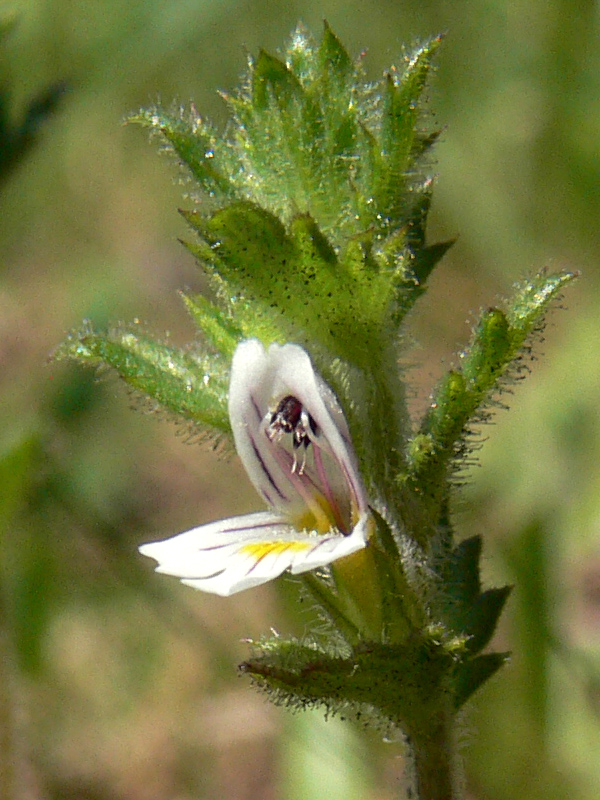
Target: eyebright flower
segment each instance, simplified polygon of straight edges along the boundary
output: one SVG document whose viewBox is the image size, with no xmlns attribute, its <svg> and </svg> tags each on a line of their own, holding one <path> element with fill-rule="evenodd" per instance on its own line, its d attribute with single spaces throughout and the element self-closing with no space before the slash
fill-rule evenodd
<svg viewBox="0 0 600 800">
<path fill-rule="evenodd" d="M 166 540 L 140 546 L 140 552 L 158 561 L 157 571 L 179 577 L 183 583 L 202 590 L 225 596 L 267 582 L 287 570 L 295 574 L 321 567 L 365 547 L 371 522 L 365 491 L 360 477 L 345 418 L 333 392 L 315 372 L 307 353 L 297 344 L 271 345 L 266 352 L 259 341 L 252 339 L 239 344 L 233 356 L 229 397 L 229 413 L 237 451 L 253 484 L 271 509 L 204 525 Z"/>
</svg>

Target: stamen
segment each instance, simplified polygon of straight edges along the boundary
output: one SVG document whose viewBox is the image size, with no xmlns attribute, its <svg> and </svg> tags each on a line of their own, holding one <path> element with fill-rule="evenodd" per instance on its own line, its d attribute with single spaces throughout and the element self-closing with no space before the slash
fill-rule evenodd
<svg viewBox="0 0 600 800">
<path fill-rule="evenodd" d="M 287 395 L 280 400 L 274 412 L 267 414 L 263 421 L 269 439 L 276 442 L 286 433 L 292 433 L 292 441 L 294 449 L 303 446 L 307 448 L 311 442 L 316 441 L 317 429 L 316 423 L 297 398 L 291 395 Z"/>
<path fill-rule="evenodd" d="M 321 447 L 331 455 L 331 450 L 326 439 L 321 436 L 317 423 L 299 400 L 292 395 L 286 395 L 279 402 L 274 411 L 266 414 L 262 420 L 261 427 L 270 442 L 274 444 L 273 454 L 280 464 L 287 463 L 295 487 L 314 516 L 320 529 L 323 522 L 324 508 L 317 496 L 321 497 L 328 510 L 325 514 L 329 519 L 329 528 L 332 522 L 343 533 L 349 532 L 351 525 L 349 520 L 344 521 L 344 515 L 337 501 L 320 453 Z M 306 471 L 308 448 L 311 444 L 318 481 L 314 480 Z M 292 437 L 292 454 L 285 448 L 276 447 L 285 433 L 290 433 Z M 351 496 L 351 505 L 354 498 L 353 487 L 348 480 Z M 343 470 L 345 477 L 350 478 L 338 460 L 334 459 Z M 301 460 L 297 451 L 303 449 Z M 313 488 L 306 484 L 307 479 Z"/>
<path fill-rule="evenodd" d="M 300 476 L 304 475 L 304 472 L 306 464 L 307 450 L 306 446 L 302 455 L 302 461 L 299 469 L 297 474 Z M 291 470 L 292 474 L 295 473 L 298 466 L 298 448 L 294 448 L 293 461 Z"/>
<path fill-rule="evenodd" d="M 316 443 L 319 437 L 318 428 L 317 424 L 311 415 L 303 408 L 301 414 L 300 418 L 304 436 L 307 447 L 309 442 Z"/>
<path fill-rule="evenodd" d="M 314 518 L 317 530 L 324 533 L 331 530 L 332 519 L 325 509 L 327 501 L 320 488 L 309 475 L 302 472 L 295 472 L 292 461 L 292 455 L 282 447 L 273 447 L 272 454 L 283 470 L 288 469 L 290 473 L 290 480 Z M 301 468 L 304 469 L 304 463 Z"/>
</svg>

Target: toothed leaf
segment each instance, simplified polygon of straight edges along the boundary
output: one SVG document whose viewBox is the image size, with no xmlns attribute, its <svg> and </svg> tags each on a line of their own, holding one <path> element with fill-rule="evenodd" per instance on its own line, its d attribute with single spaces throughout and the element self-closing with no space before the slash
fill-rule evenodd
<svg viewBox="0 0 600 800">
<path fill-rule="evenodd" d="M 572 272 L 553 275 L 542 272 L 534 278 L 518 286 L 514 298 L 506 303 L 506 311 L 496 308 L 486 309 L 475 329 L 471 343 L 462 355 L 460 371 L 451 371 L 442 379 L 411 448 L 411 480 L 417 491 L 439 498 L 442 494 L 434 488 L 441 486 L 440 476 L 446 471 L 450 471 L 468 449 L 467 435 L 472 425 L 487 419 L 485 407 L 511 374 L 511 368 L 517 375 L 523 367 L 522 362 L 523 348 L 527 348 L 528 336 L 541 326 L 549 306 L 560 294 L 565 285 L 576 277 Z"/>
<path fill-rule="evenodd" d="M 213 347 L 215 351 L 227 358 L 231 358 L 237 345 L 243 337 L 243 333 L 232 317 L 227 315 L 202 295 L 183 295 L 183 299 L 191 315 L 200 331 L 204 334 L 208 343 Z"/>
<path fill-rule="evenodd" d="M 287 108 L 290 103 L 301 101 L 302 89 L 300 82 L 282 61 L 261 50 L 252 72 L 253 82 L 252 99 L 255 109 L 266 109 L 273 105 L 280 110 Z"/>
<path fill-rule="evenodd" d="M 427 79 L 433 55 L 441 40 L 439 37 L 428 42 L 408 59 L 404 72 L 399 78 L 393 72 L 387 75 L 383 96 L 384 105 L 381 134 L 381 162 L 375 194 L 379 212 L 385 217 L 393 220 L 401 217 L 406 205 L 404 191 L 415 134 L 415 128 L 421 111 L 419 101 Z"/>
<path fill-rule="evenodd" d="M 469 607 L 480 594 L 480 561 L 482 546 L 481 536 L 475 536 L 464 540 L 455 547 L 448 561 L 448 565 L 445 571 L 444 577 L 450 589 L 453 601 L 463 607 Z"/>
<path fill-rule="evenodd" d="M 454 706 L 457 710 L 487 681 L 505 664 L 510 660 L 510 653 L 491 653 L 478 656 L 461 664 L 456 671 L 454 687 Z"/>
<path fill-rule="evenodd" d="M 410 732 L 420 724 L 419 720 L 427 719 L 447 696 L 450 687 L 445 684 L 453 657 L 442 647 L 437 647 L 422 641 L 406 647 L 383 646 L 372 642 L 356 648 L 349 654 L 338 655 L 329 653 L 316 645 L 306 645 L 300 642 L 277 639 L 260 642 L 260 652 L 242 664 L 239 669 L 252 676 L 256 684 L 266 690 L 275 702 L 298 708 L 319 705 L 329 713 L 350 709 L 359 717 L 368 708 L 375 711 L 381 718 Z"/>
<path fill-rule="evenodd" d="M 470 637 L 467 646 L 470 653 L 477 654 L 488 645 L 495 631 L 500 616 L 511 591 L 513 587 L 508 586 L 500 588 L 488 590 L 479 595 L 465 615 L 461 631 Z"/>
<path fill-rule="evenodd" d="M 222 198 L 235 198 L 235 189 L 226 174 L 226 166 L 219 165 L 219 150 L 216 135 L 202 121 L 193 110 L 187 112 L 181 108 L 178 114 L 170 114 L 159 109 L 143 109 L 138 113 L 128 118 L 130 122 L 138 123 L 150 128 L 161 137 L 166 144 L 188 168 L 195 179 L 207 195 Z"/>
<path fill-rule="evenodd" d="M 161 344 L 131 330 L 115 330 L 106 334 L 95 333 L 91 328 L 70 335 L 54 354 L 56 359 L 71 358 L 85 364 L 96 366 L 104 364 L 113 368 L 128 385 L 155 400 L 158 405 L 173 414 L 196 423 L 219 434 L 230 434 L 230 425 L 227 410 L 227 393 L 228 371 L 220 359 L 206 355 L 197 355 Z"/>
</svg>

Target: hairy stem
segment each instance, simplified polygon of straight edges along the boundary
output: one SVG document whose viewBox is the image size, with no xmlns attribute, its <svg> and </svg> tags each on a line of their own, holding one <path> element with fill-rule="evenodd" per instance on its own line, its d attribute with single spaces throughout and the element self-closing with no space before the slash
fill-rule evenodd
<svg viewBox="0 0 600 800">
<path fill-rule="evenodd" d="M 457 778 L 457 757 L 454 746 L 452 717 L 448 714 L 441 713 L 432 723 L 428 729 L 411 734 L 408 738 L 409 747 L 412 758 L 412 781 L 408 797 L 414 800 L 462 800 Z"/>
</svg>

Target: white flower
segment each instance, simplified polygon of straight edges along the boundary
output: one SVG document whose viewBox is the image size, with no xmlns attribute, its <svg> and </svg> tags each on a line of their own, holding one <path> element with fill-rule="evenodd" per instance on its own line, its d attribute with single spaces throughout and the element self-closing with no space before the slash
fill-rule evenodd
<svg viewBox="0 0 600 800">
<path fill-rule="evenodd" d="M 346 421 L 333 392 L 314 371 L 308 354 L 297 344 L 271 345 L 267 352 L 257 340 L 248 340 L 239 344 L 233 356 L 229 397 L 229 413 L 237 450 L 251 481 L 271 509 L 201 526 L 167 540 L 143 545 L 139 552 L 158 561 L 157 571 L 180 577 L 183 583 L 202 590 L 226 596 L 271 580 L 288 569 L 296 574 L 323 566 L 365 547 L 371 522 L 365 491 L 359 475 Z"/>
</svg>

